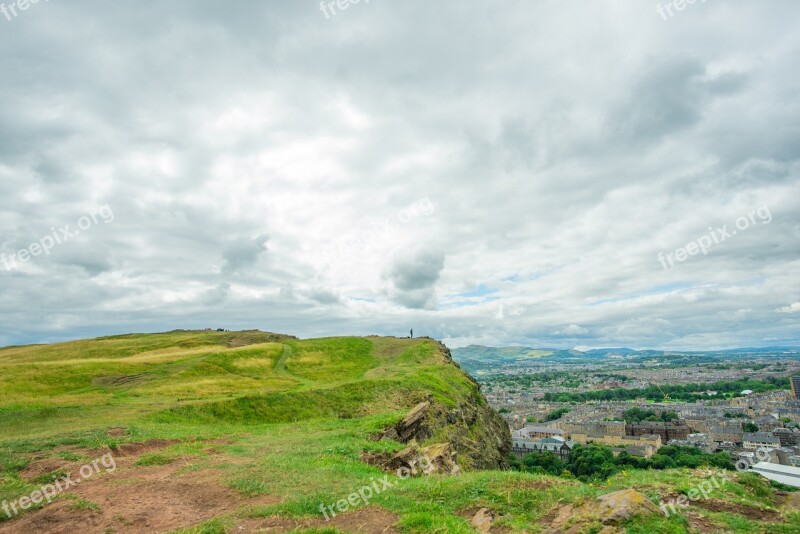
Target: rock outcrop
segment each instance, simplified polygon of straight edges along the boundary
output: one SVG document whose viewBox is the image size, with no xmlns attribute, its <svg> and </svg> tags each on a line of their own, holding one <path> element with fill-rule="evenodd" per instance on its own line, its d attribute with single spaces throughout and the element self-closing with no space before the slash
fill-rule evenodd
<svg viewBox="0 0 800 534">
<path fill-rule="evenodd" d="M 394 440 L 403 443 L 415 442 L 421 444 L 432 442 L 438 443 L 447 442 L 457 454 L 457 464 L 467 469 L 502 469 L 508 467 L 507 458 L 511 449 L 511 436 L 508 426 L 500 414 L 490 407 L 480 391 L 480 386 L 475 380 L 462 370 L 472 386 L 469 396 L 455 406 L 450 406 L 442 402 L 438 402 L 431 396 L 413 407 L 401 421 L 384 432 L 380 438 Z M 447 347 L 437 341 L 440 351 L 447 364 L 458 367 Z"/>
<path fill-rule="evenodd" d="M 629 489 L 607 494 L 586 502 L 578 506 L 566 505 L 559 509 L 556 516 L 551 523 L 551 533 L 577 534 L 600 524 L 604 528 L 600 532 L 609 533 L 617 531 L 615 527 L 636 516 L 645 516 L 659 513 L 659 509 L 643 494 L 635 490 Z"/>
<path fill-rule="evenodd" d="M 437 474 L 447 474 L 454 475 L 460 473 L 460 468 L 455 460 L 456 453 L 448 443 L 439 443 L 420 448 L 413 440 L 408 447 L 393 456 L 381 465 L 385 469 L 395 471 L 404 476 L 409 476 Z"/>
<path fill-rule="evenodd" d="M 495 513 L 491 510 L 487 508 L 481 508 L 474 514 L 470 520 L 470 523 L 475 530 L 482 534 L 487 534 L 491 532 L 492 525 L 495 519 Z"/>
</svg>

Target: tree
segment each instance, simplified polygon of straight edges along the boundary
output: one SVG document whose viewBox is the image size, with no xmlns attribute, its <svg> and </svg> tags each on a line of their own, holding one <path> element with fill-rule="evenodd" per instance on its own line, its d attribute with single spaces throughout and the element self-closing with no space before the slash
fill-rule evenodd
<svg viewBox="0 0 800 534">
<path fill-rule="evenodd" d="M 750 433 L 757 432 L 759 431 L 759 427 L 753 423 L 751 422 L 747 422 L 743 424 L 743 431 L 746 432 Z"/>
<path fill-rule="evenodd" d="M 570 408 L 560 408 L 549 413 L 543 422 L 547 422 L 559 419 L 565 414 L 570 412 Z"/>
<path fill-rule="evenodd" d="M 589 480 L 593 478 L 601 478 L 606 475 L 611 471 L 607 464 L 613 466 L 614 460 L 613 453 L 610 448 L 593 444 L 585 446 L 578 445 L 573 449 L 568 464 L 568 469 L 577 477 L 581 480 Z"/>
<path fill-rule="evenodd" d="M 668 422 L 679 419 L 679 415 L 675 412 L 662 412 L 661 416 L 661 420 L 665 422 Z"/>
<path fill-rule="evenodd" d="M 646 420 L 650 417 L 655 417 L 656 415 L 653 410 L 645 410 L 635 407 L 625 411 L 623 415 L 624 420 L 628 423 L 641 422 L 642 420 Z"/>
<path fill-rule="evenodd" d="M 566 464 L 554 453 L 548 451 L 546 452 L 528 454 L 523 460 L 524 470 L 533 473 L 544 473 L 555 476 L 559 475 L 564 471 Z"/>
<path fill-rule="evenodd" d="M 676 463 L 671 457 L 667 456 L 657 453 L 651 458 L 652 464 L 655 469 L 665 469 L 678 467 Z"/>
</svg>

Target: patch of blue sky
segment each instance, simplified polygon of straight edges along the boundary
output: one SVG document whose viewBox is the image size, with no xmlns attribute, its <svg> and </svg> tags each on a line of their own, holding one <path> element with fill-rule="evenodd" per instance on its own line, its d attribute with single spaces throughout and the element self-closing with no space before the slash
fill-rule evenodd
<svg viewBox="0 0 800 534">
<path fill-rule="evenodd" d="M 600 299 L 590 303 L 589 306 L 599 306 L 605 304 L 630 300 L 645 296 L 667 293 L 695 288 L 698 285 L 693 282 L 684 281 L 680 282 L 675 282 L 652 287 L 639 292 L 612 298 Z"/>
</svg>

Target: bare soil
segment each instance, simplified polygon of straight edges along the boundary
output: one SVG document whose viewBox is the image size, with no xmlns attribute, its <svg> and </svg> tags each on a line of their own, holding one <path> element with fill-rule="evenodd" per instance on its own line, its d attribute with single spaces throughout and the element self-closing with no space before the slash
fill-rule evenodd
<svg viewBox="0 0 800 534">
<path fill-rule="evenodd" d="M 724 529 L 709 519 L 695 512 L 688 512 L 686 515 L 690 532 L 703 534 L 720 532 Z"/>
<path fill-rule="evenodd" d="M 276 533 L 290 532 L 299 528 L 305 529 L 314 528 L 335 528 L 347 532 L 370 534 L 399 534 L 400 530 L 394 526 L 398 520 L 397 516 L 383 509 L 372 506 L 367 506 L 354 511 L 343 514 L 338 514 L 327 521 L 323 518 L 315 520 L 303 519 L 295 519 L 280 517 L 273 517 L 261 520 L 257 519 L 249 519 L 239 522 L 234 528 L 234 532 L 246 534 L 259 532 Z"/>
<path fill-rule="evenodd" d="M 140 455 L 165 448 L 175 442 L 163 440 L 155 440 L 150 442 L 121 445 L 115 453 L 117 468 L 114 472 L 101 472 L 75 486 L 48 505 L 14 520 L 0 524 L 0 534 L 32 533 L 65 534 L 74 532 L 131 534 L 168 532 L 193 526 L 215 517 L 255 506 L 276 504 L 281 500 L 274 496 L 247 498 L 224 485 L 218 469 L 180 472 L 187 462 L 179 460 L 169 465 L 136 467 L 135 463 Z M 49 459 L 36 461 L 27 468 L 25 474 L 33 477 L 59 469 L 69 471 L 72 463 Z M 97 510 L 80 507 L 81 499 L 96 504 Z"/>
<path fill-rule="evenodd" d="M 727 512 L 740 515 L 752 520 L 771 522 L 783 522 L 783 518 L 778 512 L 770 510 L 765 510 L 747 505 L 731 503 L 717 500 L 705 500 L 701 499 L 693 503 L 694 506 L 716 512 Z"/>
</svg>

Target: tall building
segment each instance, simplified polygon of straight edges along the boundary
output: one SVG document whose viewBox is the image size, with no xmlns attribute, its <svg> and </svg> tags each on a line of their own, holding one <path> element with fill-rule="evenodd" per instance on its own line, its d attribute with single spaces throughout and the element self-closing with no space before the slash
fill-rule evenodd
<svg viewBox="0 0 800 534">
<path fill-rule="evenodd" d="M 790 379 L 793 397 L 800 400 L 800 376 L 790 377 Z"/>
</svg>

